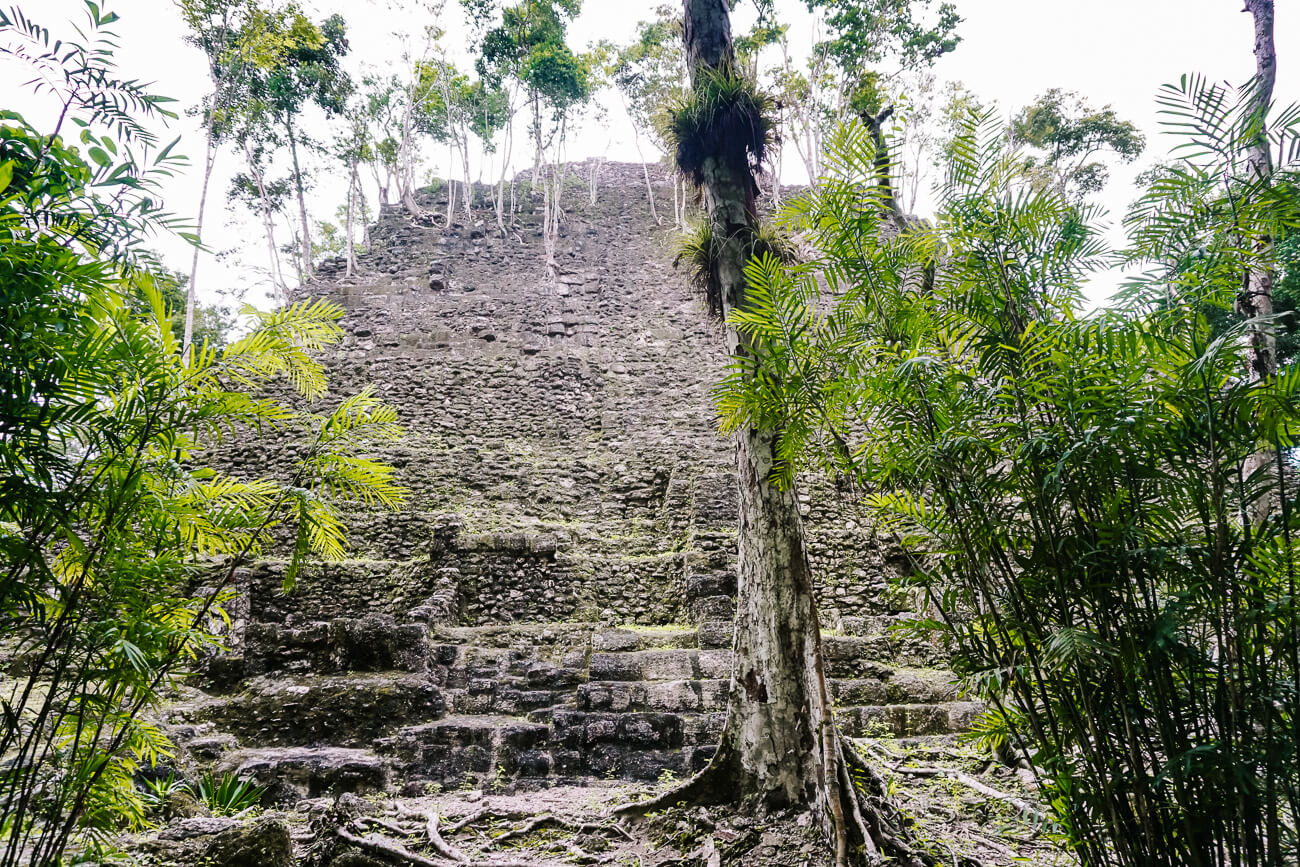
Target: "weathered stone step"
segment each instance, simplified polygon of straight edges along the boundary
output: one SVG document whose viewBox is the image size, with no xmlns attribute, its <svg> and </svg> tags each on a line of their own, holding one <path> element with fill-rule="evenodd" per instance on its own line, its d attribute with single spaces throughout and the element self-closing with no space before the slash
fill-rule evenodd
<svg viewBox="0 0 1300 867">
<path fill-rule="evenodd" d="M 237 750 L 223 755 L 213 768 L 219 773 L 232 773 L 242 778 L 250 778 L 267 789 L 264 799 L 274 803 L 293 803 L 300 799 L 347 792 L 363 795 L 387 790 L 392 782 L 388 762 L 368 750 L 333 747 L 274 747 L 270 748 Z"/>
<path fill-rule="evenodd" d="M 494 715 L 454 715 L 432 722 L 402 728 L 394 735 L 381 741 L 378 748 L 400 767 L 409 787 L 425 782 L 457 784 L 468 775 L 489 776 L 499 774 L 509 777 L 543 777 L 551 774 L 555 763 L 547 747 L 551 731 L 547 725 L 517 718 Z"/>
<path fill-rule="evenodd" d="M 947 702 L 935 704 L 900 704 L 836 707 L 835 718 L 840 731 L 851 737 L 905 737 L 950 734 L 968 731 L 973 720 L 985 708 L 980 702 Z"/>
<path fill-rule="evenodd" d="M 577 687 L 574 699 L 576 709 L 589 711 L 690 713 L 725 710 L 730 678 L 717 678 L 637 681 L 613 680 L 593 680 Z M 830 684 L 833 698 L 840 705 L 927 704 L 954 701 L 962 696 L 950 673 L 936 670 L 899 668 L 877 666 L 871 678 L 831 679 Z"/>
<path fill-rule="evenodd" d="M 729 677 L 731 667 L 731 651 L 713 650 L 680 650 L 650 650 L 621 653 L 592 653 L 589 664 L 589 680 L 626 681 L 691 680 Z"/>
<path fill-rule="evenodd" d="M 599 628 L 594 624 L 550 623 L 514 623 L 480 626 L 457 626 L 437 625 L 431 626 L 431 637 L 436 642 L 456 645 L 511 650 L 532 650 L 534 657 L 553 658 L 573 652 L 584 652 L 590 645 L 592 632 Z"/>
<path fill-rule="evenodd" d="M 892 628 L 900 621 L 895 617 L 882 616 L 869 618 L 843 618 L 846 623 L 851 620 L 867 621 L 851 626 L 856 632 L 843 635 L 826 635 L 822 640 L 828 667 L 841 676 L 848 676 L 853 666 L 871 662 L 880 662 L 911 666 L 938 667 L 947 663 L 949 654 L 938 644 L 907 636 Z"/>
<path fill-rule="evenodd" d="M 420 623 L 397 623 L 393 617 L 381 613 L 357 618 L 342 618 L 293 626 L 277 623 L 252 622 L 247 626 L 244 639 L 244 675 L 251 676 L 272 672 L 325 674 L 349 671 L 376 671 L 395 670 L 419 672 L 428 669 L 430 652 L 427 625 Z"/>
<path fill-rule="evenodd" d="M 881 666 L 873 666 L 869 671 L 870 676 L 858 678 L 831 678 L 829 683 L 834 701 L 842 705 L 898 704 L 919 704 L 955 701 L 961 699 L 961 692 L 951 672 L 939 670 Z"/>
<path fill-rule="evenodd" d="M 578 776 L 610 776 L 631 779 L 656 779 L 665 771 L 681 775 L 699 769 L 712 753 L 720 736 L 725 717 L 723 712 L 692 714 L 582 711 L 558 708 L 530 715 L 535 719 L 547 719 L 552 725 L 551 743 L 557 773 Z"/>
<path fill-rule="evenodd" d="M 243 743 L 273 746 L 325 744 L 348 746 L 362 745 L 402 724 L 441 718 L 446 711 L 442 691 L 427 674 L 400 672 L 373 673 L 326 676 L 264 676 L 247 680 L 238 694 L 214 701 L 199 709 L 200 716 L 237 735 Z"/>
<path fill-rule="evenodd" d="M 724 712 L 694 713 L 585 711 L 563 708 L 532 713 L 529 718 L 539 722 L 550 721 L 552 741 L 555 745 L 573 749 L 584 749 L 599 744 L 612 744 L 635 750 L 658 749 L 713 745 L 719 736 L 725 716 Z"/>
<path fill-rule="evenodd" d="M 573 694 L 572 688 L 564 690 L 533 689 L 520 678 L 508 678 L 500 680 L 477 680 L 462 688 L 449 688 L 444 691 L 448 712 L 455 714 L 487 714 L 491 713 L 515 715 L 570 702 Z"/>
<path fill-rule="evenodd" d="M 577 688 L 574 703 L 577 710 L 587 711 L 697 713 L 725 709 L 730 680 L 726 678 L 638 682 L 620 681 L 591 681 Z"/>
<path fill-rule="evenodd" d="M 693 649 L 698 647 L 698 631 L 695 626 L 675 626 L 599 629 L 592 634 L 592 651 L 599 653 L 625 652 L 658 649 Z"/>
<path fill-rule="evenodd" d="M 531 688 L 571 688 L 587 679 L 586 656 L 566 658 L 559 663 L 538 659 L 516 651 L 440 645 L 436 649 L 436 658 L 453 660 L 442 668 L 441 675 L 443 684 L 455 688 L 468 688 L 477 681 L 495 680 L 527 685 Z"/>
<path fill-rule="evenodd" d="M 591 681 L 639 681 L 707 679 L 728 677 L 731 672 L 731 651 L 716 648 L 697 650 L 647 650 L 616 653 L 592 653 L 587 671 Z M 834 636 L 823 639 L 827 676 L 840 679 L 886 678 L 896 664 L 910 665 L 924 664 L 924 660 L 895 653 L 881 636 L 869 637 Z"/>
</svg>

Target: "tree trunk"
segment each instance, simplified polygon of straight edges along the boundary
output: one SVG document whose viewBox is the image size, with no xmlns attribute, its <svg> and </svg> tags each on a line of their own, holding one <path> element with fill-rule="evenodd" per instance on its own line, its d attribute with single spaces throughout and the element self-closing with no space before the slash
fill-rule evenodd
<svg viewBox="0 0 1300 867">
<path fill-rule="evenodd" d="M 355 275 L 356 263 L 354 236 L 354 211 L 360 185 L 357 162 L 353 161 L 350 167 L 349 184 L 346 205 L 345 248 L 346 269 L 345 276 L 350 278 Z"/>
<path fill-rule="evenodd" d="M 534 91 L 531 96 L 533 114 L 532 121 L 532 133 L 535 145 L 534 162 L 532 177 L 532 187 L 536 186 L 538 174 L 542 170 L 543 154 L 541 108 L 540 96 Z"/>
<path fill-rule="evenodd" d="M 1276 78 L 1276 57 L 1274 37 L 1274 0 L 1246 0 L 1245 9 L 1253 18 L 1256 70 L 1249 113 L 1255 126 L 1244 153 L 1248 182 L 1262 186 L 1270 184 L 1273 169 L 1266 125 L 1266 117 L 1271 101 Z M 1237 299 L 1237 312 L 1245 319 L 1270 318 L 1274 312 L 1273 296 L 1274 274 L 1271 265 L 1273 243 L 1271 238 L 1262 235 L 1255 243 L 1252 260 L 1243 281 L 1243 288 Z M 1272 321 L 1259 321 L 1249 326 L 1246 350 L 1247 376 L 1250 381 L 1268 381 L 1277 375 L 1276 327 Z M 1277 504 L 1277 479 L 1273 478 L 1276 454 L 1266 447 L 1248 457 L 1243 466 L 1244 477 L 1272 483 L 1273 491 L 1255 500 L 1251 518 L 1261 524 Z"/>
<path fill-rule="evenodd" d="M 455 157 L 455 148 L 454 144 L 449 142 L 448 147 L 449 161 L 446 174 L 447 192 L 448 197 L 446 219 L 447 228 L 450 229 L 452 225 L 455 213 L 455 182 L 452 176 L 454 167 Z"/>
<path fill-rule="evenodd" d="M 472 221 L 473 197 L 473 183 L 471 179 L 471 173 L 467 131 L 462 129 L 459 141 L 462 162 L 463 178 L 463 204 L 466 215 L 466 219 Z"/>
<path fill-rule="evenodd" d="M 274 241 L 274 232 L 273 211 L 261 169 L 257 163 L 251 144 L 245 137 L 242 144 L 250 172 L 256 184 L 262 205 L 261 209 L 268 249 L 270 273 L 276 295 L 279 300 L 287 300 L 287 292 L 278 253 Z"/>
<path fill-rule="evenodd" d="M 207 131 L 205 148 L 204 171 L 195 230 L 199 242 L 194 246 L 189 283 L 187 289 L 186 307 L 182 351 L 184 362 L 188 364 L 191 354 L 197 294 L 197 275 L 206 204 L 211 176 L 215 165 L 216 151 L 212 127 L 212 114 L 209 110 L 206 126 Z"/>
<path fill-rule="evenodd" d="M 645 160 L 640 145 L 640 138 L 639 129 L 633 123 L 634 142 L 638 158 L 642 165 L 650 212 L 652 219 L 659 225 L 661 221 L 657 214 L 653 189 L 648 169 L 648 165 Z M 674 186 L 674 195 L 677 190 Z"/>
<path fill-rule="evenodd" d="M 549 279 L 555 277 L 558 271 L 555 255 L 562 212 L 562 196 L 564 183 L 566 179 L 566 165 L 562 162 L 563 154 L 563 143 L 565 136 L 566 119 L 562 117 L 560 121 L 558 136 L 559 141 L 553 162 L 548 158 L 542 169 L 543 187 L 543 237 L 546 275 Z"/>
<path fill-rule="evenodd" d="M 737 433 L 738 501 L 738 585 L 733 667 L 726 718 L 718 748 L 708 767 L 679 790 L 621 810 L 642 812 L 685 799 L 741 802 L 753 809 L 804 809 L 816 820 L 834 849 L 836 867 L 865 862 L 876 863 L 883 852 L 905 867 L 938 863 L 933 857 L 918 854 L 901 836 L 904 822 L 887 801 L 883 782 L 836 732 L 824 666 L 816 602 L 797 499 L 792 489 L 779 487 L 773 479 L 780 430 L 746 428 Z M 703 204 L 715 238 L 723 239 L 711 265 L 722 296 L 729 350 L 736 357 L 753 356 L 751 341 L 730 323 L 730 314 L 747 305 L 744 270 L 757 228 L 754 179 L 746 155 L 726 151 L 724 142 L 715 154 L 706 154 L 701 167 Z M 693 87 L 701 88 L 705 71 L 735 72 L 727 0 L 683 0 L 686 53 Z M 871 799 L 855 787 L 849 765 L 873 787 Z"/>
<path fill-rule="evenodd" d="M 738 588 L 733 671 L 726 722 L 715 762 L 725 772 L 736 795 L 771 808 L 805 807 L 811 810 L 836 845 L 842 863 L 844 830 L 839 789 L 839 748 L 822 674 L 821 643 L 815 599 L 797 500 L 792 489 L 780 489 L 772 480 L 779 431 L 750 429 L 739 432 L 736 448 L 739 486 Z M 742 161 L 719 154 L 704 159 L 703 200 L 715 237 L 724 239 L 713 267 L 720 282 L 725 316 L 746 305 L 746 285 L 743 273 L 757 221 L 753 197 L 754 179 Z M 735 67 L 726 0 L 685 0 L 684 38 L 692 82 L 697 88 L 704 72 Z M 729 323 L 727 330 L 728 347 L 735 357 L 752 355 L 748 339 Z"/>
<path fill-rule="evenodd" d="M 1265 119 L 1272 97 L 1276 76 L 1276 57 L 1274 41 L 1274 0 L 1246 0 L 1245 8 L 1253 17 L 1255 39 L 1254 50 L 1257 68 L 1251 103 L 1251 113 L 1258 126 L 1245 152 L 1248 181 L 1267 185 L 1272 175 L 1272 164 Z M 1263 238 L 1256 244 L 1256 260 L 1249 270 L 1243 292 L 1238 300 L 1239 312 L 1247 318 L 1272 315 L 1273 310 L 1273 291 L 1274 275 L 1266 263 L 1271 249 L 1271 239 Z M 1248 359 L 1250 379 L 1257 380 L 1270 379 L 1276 372 L 1276 338 L 1272 324 L 1262 324 L 1252 328 L 1249 336 Z"/>
<path fill-rule="evenodd" d="M 681 230 L 684 228 L 682 220 L 682 210 L 679 206 L 678 196 L 679 184 L 679 180 L 675 172 L 671 178 L 673 194 L 674 224 L 676 229 Z"/>
<path fill-rule="evenodd" d="M 396 174 L 400 201 L 410 217 L 417 218 L 421 216 L 422 212 L 415 198 L 414 169 L 413 164 L 414 160 L 412 142 L 413 123 L 412 118 L 414 109 L 413 105 L 414 95 L 408 91 L 407 105 L 403 116 L 402 139 L 399 150 Z"/>
<path fill-rule="evenodd" d="M 591 170 L 589 182 L 589 203 L 594 206 L 597 202 L 598 190 L 598 178 L 600 169 L 604 161 L 604 157 L 591 157 Z"/>
<path fill-rule="evenodd" d="M 381 175 L 378 163 L 377 161 L 368 163 L 377 188 L 377 196 L 381 210 L 384 205 L 388 204 L 388 200 L 389 192 L 388 187 L 391 182 L 391 173 L 385 168 L 384 175 L 387 176 L 381 179 Z"/>
<path fill-rule="evenodd" d="M 285 119 L 291 153 L 296 193 L 299 211 L 301 236 L 300 240 L 301 272 L 304 280 L 312 279 L 313 273 L 313 268 L 310 236 L 302 175 L 297 151 L 296 140 L 291 116 L 286 114 Z"/>
<path fill-rule="evenodd" d="M 504 131 L 503 151 L 501 159 L 501 167 L 496 198 L 496 215 L 498 228 L 503 239 L 508 235 L 504 216 L 505 206 L 506 180 L 513 147 L 513 133 L 515 117 L 515 105 L 513 92 L 508 100 L 507 118 Z M 511 193 L 513 199 L 513 179 L 511 185 Z M 511 215 L 513 224 L 513 208 Z"/>
</svg>

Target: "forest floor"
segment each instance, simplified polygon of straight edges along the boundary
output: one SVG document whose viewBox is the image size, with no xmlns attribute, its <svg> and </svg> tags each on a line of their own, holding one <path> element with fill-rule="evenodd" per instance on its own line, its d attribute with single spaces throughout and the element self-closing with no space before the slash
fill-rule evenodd
<svg viewBox="0 0 1300 867">
<path fill-rule="evenodd" d="M 820 831 L 805 813 L 759 816 L 726 807 L 680 807 L 638 818 L 610 818 L 614 806 L 655 795 L 679 781 L 666 779 L 656 786 L 604 780 L 539 788 L 466 789 L 430 792 L 417 797 L 349 796 L 303 800 L 293 812 L 275 814 L 289 823 L 299 863 L 378 867 L 403 864 L 426 867 L 467 864 L 483 867 L 558 867 L 603 863 L 616 867 L 828 867 L 832 859 Z M 915 840 L 947 866 L 1073 865 L 1077 862 L 1058 845 L 1026 773 L 981 759 L 975 751 L 946 737 L 907 740 L 871 739 L 856 742 L 881 771 L 899 807 L 912 818 Z"/>
</svg>

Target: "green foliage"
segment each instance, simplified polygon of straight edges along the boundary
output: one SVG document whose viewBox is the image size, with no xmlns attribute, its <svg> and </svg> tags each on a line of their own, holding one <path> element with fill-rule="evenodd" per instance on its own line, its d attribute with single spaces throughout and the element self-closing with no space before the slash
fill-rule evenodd
<svg viewBox="0 0 1300 867">
<path fill-rule="evenodd" d="M 931 64 L 941 56 L 955 49 L 960 40 L 955 31 L 961 19 L 952 3 L 941 2 L 932 22 L 925 20 L 925 13 L 933 4 L 932 0 L 916 0 L 901 3 L 896 0 L 805 0 L 808 10 L 823 12 L 831 35 L 827 49 L 844 71 L 853 74 L 884 59 L 890 51 L 896 54 L 904 68 Z"/>
<path fill-rule="evenodd" d="M 523 0 L 501 11 L 501 24 L 485 33 L 477 66 L 481 78 L 490 85 L 498 85 L 506 77 L 517 79 L 535 98 L 545 100 L 557 114 L 587 99 L 590 91 L 587 66 L 569 47 L 566 40 L 567 23 L 577 15 L 580 8 L 579 0 Z"/>
<path fill-rule="evenodd" d="M 662 137 L 674 152 L 677 169 L 697 186 L 704 184 L 706 162 L 711 159 L 720 160 L 746 174 L 759 168 L 765 160 L 774 135 L 773 102 L 753 81 L 734 72 L 705 70 L 701 72 L 695 87 L 668 106 L 660 121 Z"/>
<path fill-rule="evenodd" d="M 1236 226 L 1239 244 L 1246 245 L 1267 239 L 1273 243 L 1275 282 L 1273 295 L 1278 363 L 1286 369 L 1300 356 L 1300 236 L 1292 224 L 1277 219 L 1276 199 L 1292 194 L 1295 179 L 1285 174 L 1274 183 L 1254 181 L 1240 154 L 1256 133 L 1256 122 L 1225 86 L 1197 77 L 1185 77 L 1176 85 L 1163 87 L 1158 102 L 1177 128 L 1189 134 L 1189 140 L 1177 151 L 1183 158 L 1147 171 L 1142 176 L 1151 191 L 1163 195 L 1140 200 L 1131 217 L 1146 255 L 1158 257 L 1168 243 L 1160 228 L 1176 223 L 1180 233 L 1173 237 L 1181 246 L 1169 252 L 1184 257 L 1186 267 L 1221 271 L 1228 266 L 1223 259 L 1237 249 L 1228 240 L 1210 235 L 1205 227 L 1213 222 Z M 1204 300 L 1202 309 L 1215 339 L 1235 332 L 1241 322 L 1232 295 L 1226 292 Z M 1292 111 L 1284 112 L 1269 133 L 1270 143 L 1280 164 L 1294 163 L 1297 146 Z"/>
<path fill-rule="evenodd" d="M 703 293 L 711 315 L 721 316 L 724 308 L 718 262 L 724 241 L 717 237 L 710 220 L 702 219 L 689 225 L 678 239 L 674 266 L 685 266 L 693 285 Z M 756 231 L 746 231 L 743 238 L 736 238 L 745 245 L 744 255 L 746 259 L 772 256 L 783 262 L 793 262 L 798 254 L 792 239 L 770 223 L 760 223 Z"/>
<path fill-rule="evenodd" d="M 784 29 L 778 28 L 776 37 L 764 35 L 764 40 L 774 38 L 782 46 L 783 62 L 772 84 L 782 116 L 782 141 L 794 144 L 813 183 L 822 175 L 821 162 L 829 138 L 849 114 L 877 118 L 890 109 L 891 83 L 900 71 L 915 71 L 928 66 L 960 44 L 955 30 L 961 21 L 952 4 L 942 1 L 935 10 L 933 0 L 804 0 L 814 19 L 814 33 L 825 35 L 813 44 L 804 69 L 794 65 Z"/>
<path fill-rule="evenodd" d="M 1042 152 L 1042 159 L 1030 158 L 1027 164 L 1031 172 L 1036 170 L 1041 183 L 1052 183 L 1079 196 L 1101 191 L 1108 177 L 1106 165 L 1093 159 L 1100 152 L 1109 151 L 1128 164 L 1136 160 L 1144 150 L 1145 138 L 1131 122 L 1121 120 L 1110 106 L 1095 111 L 1077 94 L 1052 88 L 1026 107 L 1012 120 L 1011 132 L 1021 142 Z"/>
<path fill-rule="evenodd" d="M 329 114 L 341 114 L 352 87 L 350 79 L 339 63 L 348 50 L 345 22 L 339 14 L 330 15 L 319 24 L 310 21 L 299 8 L 292 6 L 254 16 L 247 26 L 255 29 L 262 50 L 244 83 L 247 89 L 242 98 L 264 102 L 271 116 L 290 117 L 300 113 L 307 102 L 313 102 Z"/>
<path fill-rule="evenodd" d="M 184 314 L 189 276 L 168 268 L 155 268 L 149 276 L 162 301 L 174 335 L 178 340 L 183 339 L 184 325 Z M 196 304 L 193 339 L 198 346 L 208 342 L 217 347 L 225 346 L 237 322 L 230 308 L 224 306 Z M 147 293 L 138 290 L 129 298 L 132 311 L 140 315 L 148 314 L 150 307 L 150 300 Z"/>
<path fill-rule="evenodd" d="M 447 61 L 435 60 L 418 63 L 415 72 L 414 98 L 416 107 L 415 120 L 419 130 L 437 141 L 446 142 L 462 130 L 471 130 L 489 150 L 492 139 L 509 119 L 508 96 L 500 86 L 489 86 L 481 80 L 472 81 Z"/>
<path fill-rule="evenodd" d="M 719 390 L 725 422 L 781 429 L 777 480 L 789 484 L 801 468 L 817 466 L 860 483 L 877 521 L 895 533 L 911 559 L 909 582 L 925 589 L 939 619 L 923 624 L 948 636 L 966 683 L 992 707 L 976 732 L 990 746 L 1006 739 L 1031 761 L 1058 822 L 1083 863 L 1094 865 L 1266 865 L 1296 862 L 1300 787 L 1300 609 L 1297 605 L 1294 473 L 1242 474 L 1246 458 L 1269 446 L 1283 467 L 1300 431 L 1300 372 L 1255 382 L 1242 377 L 1244 322 L 1215 335 L 1203 310 L 1230 305 L 1247 270 L 1272 254 L 1256 238 L 1291 239 L 1300 225 L 1300 111 L 1278 111 L 1269 127 L 1278 161 L 1272 182 L 1261 183 L 1240 153 L 1260 124 L 1242 101 L 1198 79 L 1186 79 L 1161 97 L 1187 133 L 1178 164 L 1157 178 L 1129 217 L 1130 247 L 1117 257 L 1103 244 L 1099 212 L 1026 175 L 1024 157 L 992 114 L 969 121 L 954 141 L 936 220 L 897 229 L 875 191 L 872 140 L 857 123 L 840 130 L 831 144 L 826 181 L 794 201 L 781 218 L 823 256 L 790 266 L 768 256 L 749 264 L 750 305 L 733 318 L 756 347 Z M 1119 260 L 1134 274 L 1112 308 L 1081 314 L 1083 281 Z M 1255 502 L 1269 496 L 1279 503 L 1261 524 L 1245 520 Z"/>
<path fill-rule="evenodd" d="M 203 776 L 193 788 L 195 794 L 208 808 L 214 816 L 233 815 L 258 804 L 265 791 L 265 787 L 257 785 L 254 781 L 228 773 L 217 776 L 209 773 Z"/>
<path fill-rule="evenodd" d="M 193 663 L 218 647 L 227 626 L 222 606 L 234 570 L 262 552 L 278 527 L 300 537 L 293 559 L 342 554 L 339 511 L 349 505 L 395 507 L 402 497 L 389 468 L 360 457 L 367 439 L 396 434 L 395 415 L 364 392 L 321 414 L 302 414 L 292 404 L 261 395 L 271 377 L 285 376 L 305 402 L 325 397 L 324 373 L 312 354 L 338 340 L 341 309 L 327 302 L 304 302 L 274 313 L 255 313 L 252 332 L 222 347 L 211 341 L 184 358 L 165 296 L 180 290 L 150 261 L 145 243 L 177 224 L 158 204 L 157 184 L 180 160 L 145 127 L 162 101 L 140 95 L 111 110 L 116 94 L 133 90 L 113 74 L 111 17 L 92 3 L 89 46 L 50 49 L 69 59 L 68 88 L 57 90 L 66 123 L 78 127 L 84 151 L 65 142 L 58 130 L 43 136 L 11 112 L 0 123 L 0 517 L 0 613 L 10 678 L 0 699 L 0 866 L 62 864 L 71 850 L 95 855 L 120 829 L 144 824 L 146 807 L 132 777 L 171 751 L 165 735 L 143 716 Z M 308 435 L 295 464 L 280 468 L 282 481 L 237 478 L 203 466 L 198 457 L 230 438 L 260 431 Z M 48 41 L 45 31 L 15 14 L 0 21 L 0 38 L 12 40 L 7 50 L 48 70 L 25 46 Z"/>
</svg>

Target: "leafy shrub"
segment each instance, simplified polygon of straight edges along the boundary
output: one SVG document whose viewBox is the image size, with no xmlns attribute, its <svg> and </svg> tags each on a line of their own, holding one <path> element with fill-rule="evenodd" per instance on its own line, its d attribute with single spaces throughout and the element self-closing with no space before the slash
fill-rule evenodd
<svg viewBox="0 0 1300 867">
<path fill-rule="evenodd" d="M 782 219 L 822 253 L 822 259 L 794 267 L 767 256 L 749 264 L 750 306 L 733 317 L 758 346 L 719 390 L 726 423 L 781 426 L 779 480 L 789 484 L 801 467 L 818 466 L 860 482 L 876 518 L 895 533 L 911 560 L 908 581 L 925 589 L 937 616 L 922 622 L 949 637 L 966 682 L 994 708 L 978 734 L 991 745 L 1008 738 L 1031 763 L 1068 841 L 1088 865 L 1265 865 L 1296 863 L 1300 792 L 1300 609 L 1296 589 L 1296 479 L 1287 454 L 1300 443 L 1300 367 L 1260 381 L 1246 375 L 1245 337 L 1260 322 L 1237 322 L 1216 333 L 1203 311 L 1231 306 L 1248 270 L 1273 264 L 1267 239 L 1284 239 L 1300 225 L 1300 111 L 1281 112 L 1271 131 L 1282 161 L 1268 185 L 1246 174 L 1241 137 L 1258 127 L 1224 90 L 1190 78 L 1163 96 L 1195 134 L 1176 169 L 1152 186 L 1130 216 L 1129 282 L 1112 307 L 1083 316 L 1082 287 L 1087 275 L 1116 261 L 1103 242 L 1097 212 L 1030 183 L 995 118 L 974 118 L 955 144 L 936 220 L 890 232 L 874 182 L 872 137 L 856 123 L 839 132 L 829 154 L 830 176 L 791 205 Z M 833 306 L 819 297 L 818 276 L 836 293 Z M 1246 471 L 1261 451 L 1269 458 L 1258 472 Z"/>
<path fill-rule="evenodd" d="M 145 824 L 145 800 L 134 784 L 135 773 L 172 751 L 166 736 L 143 715 L 201 654 L 218 648 L 227 625 L 222 607 L 236 569 L 261 553 L 278 527 L 295 539 L 285 580 L 291 584 L 306 557 L 343 555 L 342 507 L 395 508 L 403 498 L 391 468 L 362 456 L 369 442 L 397 435 L 396 413 L 365 391 L 315 415 L 259 393 L 273 377 L 284 376 L 305 404 L 323 399 L 327 385 L 316 352 L 339 340 L 341 308 L 325 301 L 303 301 L 273 313 L 253 313 L 253 332 L 221 348 L 210 343 L 183 358 L 158 282 L 161 275 L 142 245 L 154 235 L 181 227 L 158 204 L 159 180 L 177 169 L 181 159 L 148 126 L 170 116 L 164 100 L 114 76 L 112 14 L 87 1 L 89 23 L 78 40 L 58 41 L 16 9 L 0 13 L 0 49 L 37 67 L 37 77 L 62 101 L 61 123 L 77 128 L 79 147 L 64 139 L 63 125 L 43 135 L 12 112 L 0 112 L 0 622 L 21 661 L 21 675 L 5 688 L 0 735 L 0 867 L 57 865 L 83 855 L 100 859 L 118 830 Z M 236 478 L 203 466 L 196 457 L 232 436 L 252 431 L 307 438 L 300 456 L 273 480 Z"/>
<path fill-rule="evenodd" d="M 239 777 L 229 773 L 218 776 L 209 773 L 204 775 L 194 787 L 194 793 L 209 809 L 215 815 L 229 815 L 238 813 L 259 803 L 266 790 L 264 786 L 257 785 L 253 780 Z"/>
<path fill-rule="evenodd" d="M 188 784 L 173 772 L 164 777 L 143 780 L 141 784 L 141 798 L 147 809 L 153 812 L 160 811 L 165 805 L 169 797 L 178 792 L 188 790 Z"/>
</svg>

